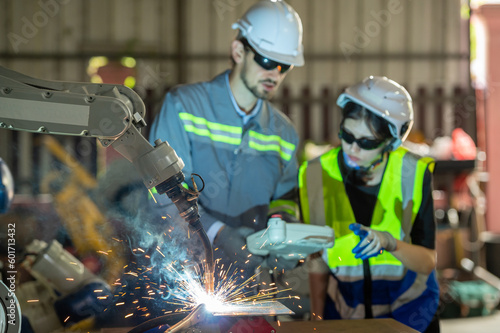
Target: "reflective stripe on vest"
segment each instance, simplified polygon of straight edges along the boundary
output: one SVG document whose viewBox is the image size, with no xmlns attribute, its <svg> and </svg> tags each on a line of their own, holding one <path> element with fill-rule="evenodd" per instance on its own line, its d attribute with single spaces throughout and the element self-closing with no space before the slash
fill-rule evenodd
<svg viewBox="0 0 500 333">
<path fill-rule="evenodd" d="M 183 123 L 186 131 L 202 137 L 206 137 L 213 141 L 239 146 L 241 143 L 243 131 L 241 127 L 222 124 L 211 122 L 202 117 L 198 117 L 188 113 L 182 112 L 178 114 Z M 284 140 L 277 135 L 268 135 L 249 130 L 249 147 L 257 151 L 273 151 L 279 154 L 282 159 L 289 162 L 293 156 L 296 146 L 293 144 Z"/>
<path fill-rule="evenodd" d="M 324 204 L 323 195 L 322 191 L 314 190 L 323 187 L 322 178 L 322 167 L 320 161 L 319 157 L 309 162 L 306 172 L 307 174 L 307 190 L 309 203 L 314 202 L 315 204 L 313 211 L 308 211 L 308 215 L 310 216 L 310 221 L 309 223 L 317 225 L 325 225 L 325 211 Z"/>
</svg>

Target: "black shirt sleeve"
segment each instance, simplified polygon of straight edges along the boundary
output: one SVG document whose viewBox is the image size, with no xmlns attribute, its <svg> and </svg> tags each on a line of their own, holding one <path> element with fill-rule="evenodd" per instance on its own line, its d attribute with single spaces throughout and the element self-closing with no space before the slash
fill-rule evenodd
<svg viewBox="0 0 500 333">
<path fill-rule="evenodd" d="M 411 237 L 412 244 L 416 245 L 420 245 L 430 249 L 435 249 L 436 222 L 435 222 L 433 201 L 432 196 L 432 173 L 427 169 L 424 174 L 423 185 L 422 202 L 413 225 L 410 235 Z"/>
</svg>

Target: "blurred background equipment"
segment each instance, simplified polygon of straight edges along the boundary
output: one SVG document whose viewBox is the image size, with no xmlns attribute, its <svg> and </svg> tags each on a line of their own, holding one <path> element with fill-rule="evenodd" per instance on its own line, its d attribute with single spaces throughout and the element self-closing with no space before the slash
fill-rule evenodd
<svg viewBox="0 0 500 333">
<path fill-rule="evenodd" d="M 20 265 L 32 276 L 33 280 L 18 284 L 16 293 L 20 301 L 22 314 L 26 317 L 34 333 L 47 333 L 66 327 L 88 329 L 92 328 L 94 318 L 102 313 L 112 301 L 112 294 L 110 286 L 102 279 L 91 273 L 81 262 L 62 247 L 60 243 L 55 240 L 48 244 L 42 241 L 36 240 L 26 247 L 25 258 Z"/>
<path fill-rule="evenodd" d="M 11 173 L 9 169 L 6 164 L 0 156 L 0 214 L 7 212 L 12 202 L 14 195 L 14 181 Z"/>
<path fill-rule="evenodd" d="M 95 258 L 101 253 L 97 258 L 104 263 L 98 271 L 107 283 L 112 284 L 120 275 L 125 264 L 123 249 L 117 238 L 117 232 L 109 222 L 107 218 L 89 194 L 97 187 L 97 182 L 70 153 L 69 154 L 56 139 L 50 136 L 44 136 L 40 138 L 44 146 L 69 170 L 66 174 L 55 171 L 46 175 L 41 187 L 53 196 L 53 203 L 56 211 L 62 220 L 71 242 L 80 257 L 91 257 Z"/>
<path fill-rule="evenodd" d="M 21 313 L 18 300 L 15 293 L 16 289 L 16 278 L 11 269 L 9 275 L 5 280 L 8 281 L 9 287 L 3 282 L 3 277 L 0 270 L 0 333 L 18 333 L 21 329 Z M 9 209 L 14 195 L 14 182 L 10 170 L 1 157 L 0 158 L 0 214 L 6 213 Z M 7 252 L 13 256 L 6 258 L 15 264 L 15 252 L 12 250 L 15 249 L 15 243 L 8 241 L 8 244 L 12 246 L 10 251 Z M 3 269 L 4 262 L 0 261 L 1 269 Z M 13 236 L 11 239 L 16 240 Z M 16 267 L 13 265 L 9 267 Z"/>
</svg>

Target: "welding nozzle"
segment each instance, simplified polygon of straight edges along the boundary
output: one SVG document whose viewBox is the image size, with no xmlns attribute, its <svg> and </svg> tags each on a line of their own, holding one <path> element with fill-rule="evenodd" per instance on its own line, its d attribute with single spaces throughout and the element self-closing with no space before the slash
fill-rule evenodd
<svg viewBox="0 0 500 333">
<path fill-rule="evenodd" d="M 204 273 L 205 277 L 205 287 L 207 294 L 209 294 L 210 295 L 214 293 L 214 282 L 215 284 L 214 277 L 214 272 L 213 265 L 212 265 L 209 263 L 208 263 Z"/>
</svg>

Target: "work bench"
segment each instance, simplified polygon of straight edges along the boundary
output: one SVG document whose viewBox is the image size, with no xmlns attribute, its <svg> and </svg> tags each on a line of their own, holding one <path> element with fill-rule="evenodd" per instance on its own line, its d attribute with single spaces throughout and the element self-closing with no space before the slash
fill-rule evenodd
<svg viewBox="0 0 500 333">
<path fill-rule="evenodd" d="M 299 333 L 305 332 L 324 333 L 377 333 L 417 333 L 419 332 L 393 319 L 361 319 L 357 320 L 335 320 L 313 321 L 293 321 L 279 322 L 271 322 L 270 325 L 274 328 L 274 332 L 270 329 L 268 330 L 257 326 L 248 330 L 237 329 L 233 333 L 243 332 L 247 333 Z M 107 328 L 95 333 L 126 333 L 132 328 Z M 199 331 L 205 333 L 229 333 L 227 330 L 221 331 L 210 329 L 207 331 Z"/>
</svg>

